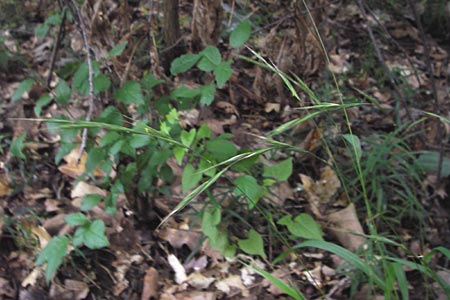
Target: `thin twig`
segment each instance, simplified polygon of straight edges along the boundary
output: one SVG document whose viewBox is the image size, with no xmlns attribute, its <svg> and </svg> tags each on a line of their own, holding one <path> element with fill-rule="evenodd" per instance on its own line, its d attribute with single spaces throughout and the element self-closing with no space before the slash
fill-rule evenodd
<svg viewBox="0 0 450 300">
<path fill-rule="evenodd" d="M 64 35 L 65 35 L 65 27 L 66 15 L 67 15 L 66 11 L 66 7 L 63 7 L 62 12 L 62 18 L 56 38 L 52 52 L 51 60 L 48 77 L 47 80 L 47 87 L 50 88 L 53 72 L 56 60 L 56 56 L 62 40 Z"/>
<path fill-rule="evenodd" d="M 378 59 L 384 70 L 393 88 L 393 91 L 401 102 L 404 108 L 409 119 L 413 120 L 412 116 L 408 107 L 405 97 L 398 91 L 396 83 L 391 71 L 388 67 L 381 52 L 380 48 L 375 38 L 371 25 L 367 22 L 367 30 L 370 38 Z M 358 5 L 363 16 L 366 21 L 368 19 L 364 4 L 362 0 L 358 0 Z"/>
<path fill-rule="evenodd" d="M 78 24 L 80 32 L 81 33 L 88 66 L 88 82 L 89 86 L 88 97 L 88 111 L 85 120 L 90 121 L 92 116 L 94 104 L 94 88 L 93 77 L 94 73 L 93 69 L 89 43 L 88 42 L 85 25 L 83 20 L 81 11 L 76 1 L 77 0 L 71 0 L 72 7 L 69 3 L 67 3 L 70 10 L 71 8 L 72 15 L 76 14 L 78 20 Z M 78 164 L 86 146 L 87 134 L 87 128 L 84 128 L 82 134 L 82 139 L 79 151 Z"/>
<path fill-rule="evenodd" d="M 429 75 L 435 104 L 435 113 L 439 116 L 441 111 L 438 96 L 434 75 L 432 61 L 431 63 L 430 49 L 421 20 L 417 13 L 414 3 L 410 0 L 408 0 L 408 3 L 411 8 L 414 18 L 419 29 L 420 34 L 424 48 L 425 63 L 427 67 L 427 71 Z M 439 156 L 438 165 L 437 182 L 441 182 L 441 173 L 443 164 L 444 150 L 444 144 L 446 140 L 445 133 L 442 129 L 438 131 L 440 136 Z"/>
</svg>

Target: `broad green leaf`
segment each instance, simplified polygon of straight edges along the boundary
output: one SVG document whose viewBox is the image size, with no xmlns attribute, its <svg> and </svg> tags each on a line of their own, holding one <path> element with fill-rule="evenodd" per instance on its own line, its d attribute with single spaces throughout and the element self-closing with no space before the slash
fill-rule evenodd
<svg viewBox="0 0 450 300">
<path fill-rule="evenodd" d="M 69 243 L 69 238 L 65 236 L 59 236 L 52 238 L 45 248 L 41 250 L 38 256 L 36 263 L 37 266 L 47 263 L 45 270 L 45 275 L 46 283 L 48 284 L 55 274 L 57 270 L 60 266 L 64 258 L 67 254 L 67 251 Z"/>
<path fill-rule="evenodd" d="M 114 93 L 114 97 L 119 101 L 125 104 L 143 104 L 145 103 L 140 84 L 138 82 L 134 81 L 127 81 L 121 88 Z"/>
<path fill-rule="evenodd" d="M 80 210 L 85 211 L 91 210 L 93 208 L 101 202 L 102 198 L 100 195 L 96 194 L 89 194 L 84 196 L 81 202 Z"/>
<path fill-rule="evenodd" d="M 109 56 L 117 56 L 121 55 L 124 50 L 126 47 L 128 43 L 128 41 L 123 41 L 123 42 L 114 46 L 108 53 Z"/>
<path fill-rule="evenodd" d="M 212 208 L 214 209 L 204 211 L 202 216 L 201 223 L 201 228 L 203 233 L 208 237 L 214 236 L 215 235 L 217 230 L 217 226 L 220 222 L 221 218 L 221 210 L 218 208 Z"/>
<path fill-rule="evenodd" d="M 249 38 L 251 34 L 251 28 L 250 24 L 248 20 L 244 20 L 246 21 L 241 22 L 233 31 L 230 36 L 230 46 L 233 48 L 238 48 L 244 44 Z"/>
<path fill-rule="evenodd" d="M 427 152 L 420 155 L 416 162 L 420 168 L 421 167 L 424 171 L 438 172 L 439 168 L 439 156 L 440 156 L 439 152 Z M 441 176 L 442 177 L 448 177 L 450 174 L 450 160 L 449 158 L 444 156 L 442 159 Z"/>
<path fill-rule="evenodd" d="M 198 139 L 196 140 L 200 140 L 204 138 L 209 138 L 211 135 L 211 131 L 209 127 L 205 124 L 202 124 L 198 130 L 196 138 Z"/>
<path fill-rule="evenodd" d="M 289 178 L 292 173 L 292 158 L 289 158 L 277 164 L 265 168 L 263 175 L 264 177 L 268 177 L 273 178 L 279 181 L 285 181 Z"/>
<path fill-rule="evenodd" d="M 188 164 L 183 171 L 182 176 L 182 189 L 183 193 L 184 193 L 194 187 L 194 186 L 198 184 L 202 177 L 202 173 L 198 172 L 192 165 L 193 164 Z"/>
<path fill-rule="evenodd" d="M 343 137 L 350 145 L 353 153 L 355 153 L 358 160 L 360 160 L 362 156 L 362 152 L 361 143 L 359 137 L 355 135 L 351 134 L 344 134 Z"/>
<path fill-rule="evenodd" d="M 219 64 L 213 71 L 213 73 L 215 77 L 218 88 L 222 88 L 225 83 L 229 80 L 232 74 L 231 63 L 233 62 L 229 61 L 224 61 Z"/>
<path fill-rule="evenodd" d="M 188 132 L 184 130 L 181 133 L 181 141 L 184 146 L 189 147 L 191 146 L 195 138 L 196 132 L 195 128 L 193 128 Z"/>
<path fill-rule="evenodd" d="M 243 159 L 232 165 L 232 169 L 239 172 L 246 172 L 251 170 L 258 159 L 259 157 L 259 155 L 254 155 L 244 159 Z M 247 153 L 251 154 L 251 151 L 246 151 L 241 154 Z"/>
<path fill-rule="evenodd" d="M 83 244 L 91 249 L 99 249 L 108 246 L 109 242 L 105 234 L 105 223 L 101 220 L 96 220 L 79 228 L 75 231 L 73 242 L 74 246 L 79 246 Z"/>
<path fill-rule="evenodd" d="M 16 137 L 12 142 L 9 150 L 12 155 L 12 156 L 17 157 L 22 159 L 26 159 L 26 157 L 24 153 L 22 151 L 25 147 L 24 141 L 26 137 L 26 134 L 23 134 L 23 135 Z"/>
<path fill-rule="evenodd" d="M 30 79 L 26 79 L 21 82 L 18 87 L 14 93 L 11 98 L 12 101 L 16 101 L 22 98 L 23 94 L 31 89 L 35 81 L 34 80 L 29 78 Z"/>
<path fill-rule="evenodd" d="M 187 151 L 187 149 L 182 147 L 176 146 L 175 146 L 173 150 L 173 152 L 178 164 L 178 165 L 182 166 L 181 165 L 183 161 L 184 156 Z"/>
<path fill-rule="evenodd" d="M 264 251 L 264 245 L 263 240 L 260 234 L 254 230 L 252 229 L 251 228 L 248 235 L 248 239 L 244 240 L 238 240 L 238 244 L 239 248 L 248 254 L 253 255 L 259 255 L 264 258 L 266 258 L 266 255 Z"/>
<path fill-rule="evenodd" d="M 184 86 L 180 86 L 171 92 L 171 97 L 177 99 L 187 98 L 189 99 L 194 98 L 200 95 L 201 91 L 200 89 L 189 89 L 188 87 Z"/>
<path fill-rule="evenodd" d="M 49 26 L 46 22 L 35 27 L 34 32 L 35 36 L 41 38 L 46 36 L 49 30 Z"/>
<path fill-rule="evenodd" d="M 151 144 L 152 140 L 149 136 L 143 135 L 134 134 L 129 138 L 128 142 L 131 147 L 135 149 L 143 147 L 148 145 Z"/>
<path fill-rule="evenodd" d="M 211 177 L 215 175 L 217 170 L 217 169 L 212 162 L 206 159 L 202 158 L 199 163 L 198 168 L 201 172 L 207 176 Z"/>
<path fill-rule="evenodd" d="M 109 78 L 105 75 L 103 74 L 101 74 L 95 77 L 93 82 L 94 84 L 94 94 L 98 94 L 98 93 L 106 91 L 110 88 L 111 82 Z"/>
<path fill-rule="evenodd" d="M 66 216 L 64 219 L 67 224 L 73 227 L 74 226 L 85 225 L 88 221 L 87 217 L 84 214 L 80 213 L 74 213 Z"/>
<path fill-rule="evenodd" d="M 235 185 L 234 194 L 237 196 L 243 195 L 247 198 L 248 202 L 249 209 L 253 208 L 265 193 L 265 189 L 259 185 L 254 177 L 247 175 L 239 177 L 232 183 Z"/>
<path fill-rule="evenodd" d="M 227 140 L 223 139 L 214 139 L 207 142 L 206 143 L 206 149 L 212 154 L 213 158 L 217 161 L 222 161 L 234 156 L 237 154 L 237 150 L 234 144 L 231 142 Z"/>
<path fill-rule="evenodd" d="M 72 79 L 72 91 L 75 91 L 82 95 L 88 95 L 89 91 L 89 85 L 88 81 L 89 75 L 89 69 L 88 64 L 86 61 L 79 65 L 79 66 Z M 99 66 L 98 62 L 94 61 L 92 63 L 93 72 L 94 77 L 100 74 Z"/>
<path fill-rule="evenodd" d="M 210 84 L 203 86 L 201 89 L 200 104 L 205 105 L 209 105 L 213 102 L 215 93 L 215 85 L 213 84 Z"/>
<path fill-rule="evenodd" d="M 208 236 L 209 241 L 209 245 L 214 249 L 218 250 L 221 252 L 225 251 L 229 245 L 228 238 L 228 236 L 226 232 L 219 230 L 218 231 L 216 227 L 213 228 L 216 228 L 215 233 L 214 235 Z"/>
<path fill-rule="evenodd" d="M 196 64 L 200 57 L 200 55 L 196 54 L 184 54 L 172 61 L 170 69 L 170 73 L 173 75 L 177 75 L 177 74 L 185 72 L 191 68 Z"/>
<path fill-rule="evenodd" d="M 299 214 L 293 221 L 291 215 L 287 215 L 280 219 L 277 223 L 281 225 L 285 225 L 288 229 L 290 233 L 296 237 L 299 237 L 307 239 L 313 239 L 322 240 L 322 232 L 320 226 L 309 214 L 303 213 Z"/>
<path fill-rule="evenodd" d="M 197 66 L 200 70 L 208 72 L 214 70 L 215 67 L 220 64 L 222 59 L 219 51 L 216 47 L 208 45 L 203 51 L 199 53 L 201 56 L 201 58 L 197 65 Z"/>
<path fill-rule="evenodd" d="M 109 145 L 123 138 L 121 135 L 116 132 L 112 131 L 108 132 L 101 138 L 99 145 L 99 147 L 103 147 L 107 145 Z"/>
<path fill-rule="evenodd" d="M 39 117 L 43 107 L 47 105 L 51 102 L 52 98 L 47 94 L 46 94 L 42 96 L 37 100 L 37 101 L 34 108 L 34 112 L 37 118 L 38 117 Z"/>
<path fill-rule="evenodd" d="M 60 104 L 66 104 L 69 102 L 71 95 L 71 89 L 69 85 L 66 81 L 62 80 L 58 83 L 58 84 L 55 91 L 55 101 Z"/>
<path fill-rule="evenodd" d="M 164 81 L 164 80 L 157 79 L 153 74 L 149 73 L 148 72 L 143 78 L 141 82 L 143 87 L 146 89 L 151 89 L 157 85 L 165 82 Z"/>
<path fill-rule="evenodd" d="M 96 166 L 98 166 L 101 162 L 105 160 L 106 156 L 106 152 L 105 149 L 101 148 L 92 148 L 88 153 L 88 155 L 85 166 L 86 167 L 86 171 L 91 172 L 93 172 Z"/>
</svg>

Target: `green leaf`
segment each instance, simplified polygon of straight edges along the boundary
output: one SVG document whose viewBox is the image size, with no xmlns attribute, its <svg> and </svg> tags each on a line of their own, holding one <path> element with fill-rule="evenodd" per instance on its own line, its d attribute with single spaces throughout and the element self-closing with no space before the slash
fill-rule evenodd
<svg viewBox="0 0 450 300">
<path fill-rule="evenodd" d="M 424 171 L 438 172 L 439 168 L 439 158 L 440 154 L 437 152 L 427 152 L 420 155 L 416 162 L 420 168 L 421 167 Z M 450 174 L 450 160 L 449 158 L 444 156 L 442 159 L 441 176 L 442 177 L 448 177 Z"/>
<path fill-rule="evenodd" d="M 251 34 L 251 28 L 250 24 L 248 20 L 244 20 L 246 21 L 241 22 L 233 31 L 230 36 L 230 46 L 233 48 L 238 48 L 244 44 L 249 38 Z"/>
<path fill-rule="evenodd" d="M 291 175 L 293 166 L 292 165 L 292 158 L 289 158 L 277 164 L 265 168 L 263 175 L 265 177 L 274 178 L 279 181 L 284 181 L 288 179 Z"/>
<path fill-rule="evenodd" d="M 211 248 L 215 249 L 221 252 L 225 251 L 229 245 L 227 233 L 225 231 L 221 231 L 214 227 L 215 231 L 214 230 L 215 234 L 208 237 Z"/>
<path fill-rule="evenodd" d="M 201 221 L 201 226 L 202 232 L 208 237 L 212 237 L 213 239 L 217 232 L 217 225 L 220 223 L 221 219 L 221 210 L 218 208 L 214 208 L 203 212 L 203 213 Z"/>
<path fill-rule="evenodd" d="M 11 98 L 12 101 L 16 101 L 22 98 L 23 94 L 31 89 L 35 81 L 32 79 L 25 79 L 20 83 L 18 87 L 14 93 Z"/>
<path fill-rule="evenodd" d="M 57 85 L 55 93 L 56 93 L 55 97 L 55 101 L 60 104 L 66 104 L 69 102 L 71 95 L 71 89 L 69 85 L 66 81 L 62 80 Z"/>
<path fill-rule="evenodd" d="M 49 28 L 49 25 L 46 23 L 42 24 L 41 24 L 35 27 L 34 32 L 35 36 L 40 38 L 45 37 L 48 32 Z"/>
<path fill-rule="evenodd" d="M 215 87 L 213 83 L 206 85 L 201 88 L 200 104 L 205 105 L 209 105 L 213 102 L 215 93 Z"/>
<path fill-rule="evenodd" d="M 143 147 L 148 145 L 151 144 L 152 140 L 149 136 L 143 135 L 133 134 L 129 140 L 128 142 L 131 147 L 135 149 Z"/>
<path fill-rule="evenodd" d="M 178 99 L 186 98 L 191 99 L 196 97 L 200 94 L 201 90 L 199 89 L 189 89 L 189 88 L 185 86 L 181 86 L 172 91 L 170 96 L 173 98 Z"/>
<path fill-rule="evenodd" d="M 196 185 L 198 184 L 202 177 L 202 173 L 198 172 L 192 165 L 193 164 L 188 164 L 183 171 L 182 176 L 182 189 L 183 193 L 184 193 L 192 188 Z"/>
<path fill-rule="evenodd" d="M 106 157 L 106 153 L 105 149 L 101 148 L 94 148 L 89 151 L 85 166 L 86 167 L 86 171 L 90 173 L 94 171 L 95 167 L 99 165 L 102 161 L 104 161 Z"/>
<path fill-rule="evenodd" d="M 13 157 L 17 157 L 22 159 L 26 159 L 26 157 L 24 153 L 22 151 L 25 147 L 24 141 L 26 137 L 26 134 L 23 134 L 23 135 L 16 137 L 12 142 L 10 146 L 10 150 L 9 150 Z"/>
<path fill-rule="evenodd" d="M 145 103 L 140 84 L 138 82 L 134 81 L 127 81 L 121 88 L 114 93 L 114 97 L 119 101 L 125 104 L 143 104 Z"/>
<path fill-rule="evenodd" d="M 96 194 L 89 194 L 84 196 L 81 203 L 80 210 L 85 211 L 86 211 L 90 210 L 101 202 L 102 198 L 100 195 Z"/>
<path fill-rule="evenodd" d="M 249 209 L 252 209 L 257 203 L 260 199 L 265 193 L 265 189 L 259 185 L 254 177 L 247 175 L 239 177 L 232 183 L 235 185 L 234 194 L 237 196 L 244 195 L 248 199 L 248 203 Z"/>
<path fill-rule="evenodd" d="M 60 266 L 64 258 L 67 254 L 68 244 L 69 246 L 69 241 L 68 237 L 64 236 L 59 236 L 52 238 L 45 248 L 41 250 L 37 258 L 36 265 L 41 265 L 47 263 L 45 271 L 45 275 L 46 283 L 48 284 L 55 274 L 57 270 Z"/>
<path fill-rule="evenodd" d="M 78 246 L 82 244 L 86 245 L 89 249 L 99 249 L 104 247 L 109 246 L 109 242 L 105 234 L 105 223 L 101 220 L 96 220 L 79 228 L 75 231 L 73 242 L 74 246 Z"/>
<path fill-rule="evenodd" d="M 99 74 L 101 75 L 96 76 L 93 81 L 94 85 L 94 94 L 98 94 L 98 93 L 106 91 L 110 88 L 111 82 L 109 78 L 105 75 L 103 74 Z"/>
<path fill-rule="evenodd" d="M 181 141 L 184 146 L 189 147 L 191 146 L 195 138 L 196 132 L 195 128 L 193 128 L 188 132 L 184 130 L 181 133 Z"/>
<path fill-rule="evenodd" d="M 184 54 L 172 61 L 170 69 L 170 73 L 173 75 L 177 75 L 177 74 L 185 72 L 191 68 L 196 64 L 200 57 L 200 55 L 196 54 Z"/>
<path fill-rule="evenodd" d="M 37 118 L 38 117 L 39 117 L 43 107 L 47 105 L 51 102 L 52 98 L 47 94 L 43 95 L 42 95 L 37 101 L 34 108 L 34 112 Z"/>
<path fill-rule="evenodd" d="M 201 58 L 197 65 L 197 66 L 200 70 L 208 72 L 214 70 L 215 67 L 220 64 L 222 59 L 219 51 L 216 47 L 208 45 L 203 51 L 199 53 L 201 56 Z"/>
<path fill-rule="evenodd" d="M 215 160 L 219 161 L 223 161 L 236 155 L 237 154 L 237 150 L 234 144 L 231 142 L 227 140 L 221 139 L 214 139 L 207 142 L 206 143 L 206 148 L 212 155 Z"/>
<path fill-rule="evenodd" d="M 238 244 L 239 248 L 248 254 L 253 255 L 259 255 L 264 258 L 266 258 L 266 255 L 264 251 L 264 245 L 263 240 L 260 234 L 254 230 L 252 228 L 249 232 L 248 239 L 244 240 L 238 240 Z"/>
<path fill-rule="evenodd" d="M 126 47 L 128 43 L 128 41 L 123 41 L 123 42 L 114 46 L 108 53 L 109 56 L 117 56 L 121 55 L 124 50 Z"/>
<path fill-rule="evenodd" d="M 160 80 L 156 78 L 153 74 L 149 73 L 143 77 L 143 78 L 141 82 L 143 87 L 146 89 L 151 89 L 157 85 L 165 82 L 163 81 L 165 80 Z"/>
<path fill-rule="evenodd" d="M 74 226 L 85 225 L 88 221 L 88 220 L 84 214 L 80 213 L 74 213 L 66 216 L 64 219 L 67 224 L 73 227 Z"/>
<path fill-rule="evenodd" d="M 209 138 L 211 135 L 211 131 L 209 127 L 205 124 L 202 124 L 198 130 L 197 135 L 197 137 L 196 137 L 198 141 L 204 138 Z"/>
<path fill-rule="evenodd" d="M 173 150 L 173 152 L 178 164 L 179 165 L 181 166 L 184 156 L 187 151 L 187 149 L 182 147 L 176 146 L 175 146 Z"/>
<path fill-rule="evenodd" d="M 292 221 L 292 215 L 287 215 L 278 221 L 277 223 L 281 225 L 285 225 L 288 229 L 290 233 L 296 237 L 300 237 L 306 239 L 319 240 L 323 240 L 322 236 L 323 234 L 319 225 L 309 214 L 304 213 L 300 214 Z"/>
<path fill-rule="evenodd" d="M 225 61 L 221 63 L 213 70 L 213 73 L 215 77 L 218 88 L 222 88 L 225 83 L 229 80 L 232 74 L 231 63 L 233 62 L 229 61 Z"/>
<path fill-rule="evenodd" d="M 350 145 L 352 150 L 352 153 L 356 154 L 357 159 L 360 160 L 362 156 L 362 152 L 361 143 L 359 137 L 355 135 L 351 134 L 344 134 L 343 137 Z"/>
</svg>

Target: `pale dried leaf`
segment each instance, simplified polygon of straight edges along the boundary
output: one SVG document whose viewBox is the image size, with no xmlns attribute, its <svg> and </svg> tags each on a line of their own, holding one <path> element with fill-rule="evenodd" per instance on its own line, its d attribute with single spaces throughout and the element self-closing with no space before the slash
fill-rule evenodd
<svg viewBox="0 0 450 300">
<path fill-rule="evenodd" d="M 346 208 L 333 213 L 327 215 L 325 219 L 333 224 L 330 228 L 331 233 L 335 235 L 338 240 L 343 246 L 351 251 L 357 250 L 360 246 L 366 242 L 366 238 L 356 234 L 364 234 L 362 226 L 358 219 L 356 211 L 353 203 Z"/>
<path fill-rule="evenodd" d="M 143 281 L 143 288 L 141 298 L 141 300 L 148 300 L 152 298 L 157 299 L 159 295 L 158 290 L 158 286 L 159 276 L 158 271 L 154 268 L 152 267 L 147 269 L 146 274 Z"/>
<path fill-rule="evenodd" d="M 87 153 L 85 152 L 82 153 L 79 163 L 78 164 L 79 151 L 79 147 L 75 147 L 69 154 L 64 157 L 66 164 L 60 166 L 58 169 L 60 172 L 72 178 L 76 178 L 83 174 L 86 171 L 85 166 L 87 159 Z M 94 176 L 101 177 L 105 176 L 105 175 L 98 166 L 94 170 Z"/>
<path fill-rule="evenodd" d="M 92 194 L 96 194 L 101 196 L 102 197 L 106 197 L 108 192 L 95 186 L 82 181 L 81 181 L 72 189 L 71 194 L 71 198 L 73 199 L 77 198 L 81 198 L 87 195 Z"/>
<path fill-rule="evenodd" d="M 193 251 L 199 244 L 201 237 L 201 232 L 196 232 L 192 230 L 184 230 L 168 227 L 164 227 L 159 233 L 159 237 L 164 240 L 170 243 L 174 248 L 178 249 L 182 247 L 183 245 L 187 245 Z"/>
<path fill-rule="evenodd" d="M 171 254 L 169 254 L 168 257 L 168 261 L 170 265 L 175 273 L 175 281 L 177 284 L 181 284 L 187 280 L 187 277 L 186 272 L 183 266 L 175 255 Z"/>
<path fill-rule="evenodd" d="M 264 111 L 267 113 L 273 112 L 272 111 L 277 113 L 280 112 L 280 104 L 278 103 L 266 103 Z"/>
<path fill-rule="evenodd" d="M 215 285 L 217 289 L 223 292 L 228 295 L 232 292 L 232 288 L 235 288 L 239 290 L 243 290 L 246 288 L 245 287 L 242 282 L 241 277 L 237 275 L 231 275 L 231 276 L 216 282 Z"/>
<path fill-rule="evenodd" d="M 71 299 L 80 300 L 84 299 L 88 296 L 89 292 L 89 286 L 84 282 L 75 280 L 67 279 L 64 281 L 65 289 L 72 292 L 73 298 Z"/>
<path fill-rule="evenodd" d="M 207 289 L 215 280 L 215 278 L 213 277 L 207 277 L 202 274 L 198 272 L 197 272 L 190 274 L 188 278 L 187 279 L 187 283 L 193 287 L 197 289 Z"/>
</svg>

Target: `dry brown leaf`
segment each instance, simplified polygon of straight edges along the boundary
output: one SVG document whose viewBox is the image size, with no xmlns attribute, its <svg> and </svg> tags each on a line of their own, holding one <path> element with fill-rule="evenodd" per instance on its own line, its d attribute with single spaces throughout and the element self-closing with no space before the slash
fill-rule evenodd
<svg viewBox="0 0 450 300">
<path fill-rule="evenodd" d="M 228 295 L 232 292 L 232 289 L 237 289 L 242 291 L 245 290 L 245 286 L 243 284 L 240 276 L 238 275 L 230 275 L 230 276 L 215 283 L 216 288 L 221 291 Z"/>
<path fill-rule="evenodd" d="M 196 272 L 189 275 L 187 281 L 188 284 L 197 289 L 207 289 L 215 280 L 215 278 L 213 277 L 207 277 L 202 274 L 198 272 Z"/>
<path fill-rule="evenodd" d="M 366 242 L 365 237 L 355 234 L 364 234 L 364 232 L 360 222 L 359 222 L 355 208 L 353 203 L 346 208 L 333 213 L 329 214 L 325 216 L 326 220 L 334 224 L 330 226 L 330 231 L 347 250 L 353 251 L 357 250 L 360 246 Z"/>
<path fill-rule="evenodd" d="M 108 192 L 95 186 L 82 181 L 83 182 L 80 182 L 72 189 L 71 194 L 71 198 L 73 199 L 78 198 L 82 198 L 87 195 L 92 194 L 100 195 L 102 197 L 106 197 Z"/>
<path fill-rule="evenodd" d="M 9 180 L 7 180 L 6 175 L 5 177 L 2 173 L 0 176 L 0 197 L 8 196 L 12 191 L 13 190 L 9 188 Z"/>
<path fill-rule="evenodd" d="M 75 280 L 67 279 L 64 282 L 64 284 L 66 291 L 70 291 L 72 295 L 72 299 L 76 300 L 80 300 L 84 299 L 88 296 L 89 292 L 89 286 L 84 282 Z"/>
<path fill-rule="evenodd" d="M 278 103 L 266 103 L 265 108 L 266 109 L 264 109 L 266 113 L 269 113 L 273 111 L 274 112 L 278 113 L 280 110 L 280 104 Z"/>
<path fill-rule="evenodd" d="M 348 62 L 349 56 L 349 54 L 330 54 L 330 64 L 328 65 L 328 69 L 332 72 L 338 74 L 342 74 L 347 73 L 350 69 L 350 63 Z"/>
<path fill-rule="evenodd" d="M 83 151 L 83 153 L 78 164 L 79 151 L 79 147 L 75 147 L 69 154 L 64 157 L 66 164 L 60 166 L 58 169 L 60 172 L 72 178 L 76 178 L 83 174 L 86 170 L 85 166 L 87 159 L 87 153 Z M 98 166 L 94 170 L 94 176 L 101 177 L 105 176 L 105 175 Z"/>
<path fill-rule="evenodd" d="M 182 247 L 183 245 L 187 245 L 193 251 L 199 244 L 201 237 L 201 233 L 191 230 L 185 230 L 174 228 L 168 227 L 164 227 L 159 233 L 159 237 L 164 240 L 170 243 L 174 248 L 178 249 Z"/>
<path fill-rule="evenodd" d="M 157 299 L 159 294 L 158 293 L 158 286 L 159 276 L 158 271 L 154 268 L 152 267 L 147 269 L 146 274 L 143 281 L 143 288 L 141 298 L 141 300 Z"/>
</svg>

